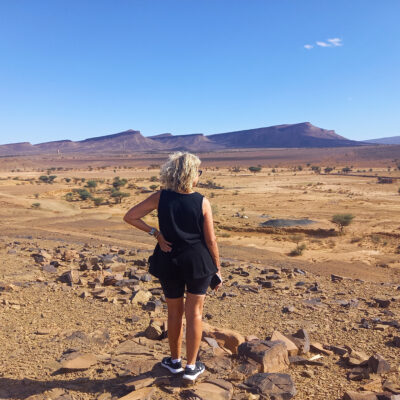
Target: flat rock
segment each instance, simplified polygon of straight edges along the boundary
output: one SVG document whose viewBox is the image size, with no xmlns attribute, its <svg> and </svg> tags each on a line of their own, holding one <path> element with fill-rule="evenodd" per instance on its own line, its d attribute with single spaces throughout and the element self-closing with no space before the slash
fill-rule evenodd
<svg viewBox="0 0 400 400">
<path fill-rule="evenodd" d="M 275 341 L 253 340 L 254 341 L 242 343 L 238 348 L 238 354 L 243 357 L 252 359 L 261 365 L 264 373 L 268 372 L 270 373 L 284 371 L 289 365 L 288 352 L 285 343 L 280 341 Z"/>
<path fill-rule="evenodd" d="M 388 308 L 390 306 L 391 302 L 391 300 L 389 299 L 384 299 L 376 298 L 374 299 L 377 305 L 382 308 Z"/>
<path fill-rule="evenodd" d="M 369 358 L 367 354 L 361 351 L 359 351 L 351 350 L 349 354 L 345 359 L 345 360 L 349 366 L 356 366 L 365 365 L 369 362 L 368 361 Z"/>
<path fill-rule="evenodd" d="M 357 368 L 353 368 L 352 370 L 348 372 L 347 376 L 349 380 L 358 381 L 365 379 L 367 379 L 370 377 L 368 369 L 360 367 L 355 367 Z"/>
<path fill-rule="evenodd" d="M 152 358 L 139 359 L 133 356 L 130 361 L 126 360 L 118 366 L 127 371 L 132 375 L 139 376 L 137 375 L 147 374 L 151 373 L 158 364 L 160 359 Z"/>
<path fill-rule="evenodd" d="M 151 400 L 152 396 L 154 393 L 156 389 L 152 387 L 148 387 L 137 390 L 136 390 L 118 399 L 121 400 Z"/>
<path fill-rule="evenodd" d="M 90 368 L 93 365 L 97 363 L 97 359 L 94 355 L 89 353 L 85 354 L 78 352 L 74 352 L 67 355 L 66 356 L 61 363 L 61 369 L 66 370 L 82 370 Z"/>
<path fill-rule="evenodd" d="M 310 351 L 314 353 L 319 353 L 330 356 L 331 355 L 334 353 L 331 350 L 325 349 L 323 345 L 317 342 L 311 342 L 310 345 Z"/>
<path fill-rule="evenodd" d="M 307 365 L 322 366 L 325 364 L 320 361 L 318 361 L 310 360 L 302 356 L 290 356 L 289 359 L 290 364 L 299 365 Z"/>
<path fill-rule="evenodd" d="M 117 348 L 115 349 L 114 354 L 115 355 L 136 355 L 134 356 L 143 355 L 148 355 L 152 356 L 153 352 L 151 351 L 146 347 L 133 341 L 134 340 L 128 340 L 119 344 Z"/>
<path fill-rule="evenodd" d="M 48 335 L 52 333 L 52 331 L 50 329 L 42 328 L 43 329 L 39 329 L 35 331 L 35 334 L 38 335 Z"/>
<path fill-rule="evenodd" d="M 388 380 L 384 382 L 382 386 L 385 391 L 390 392 L 397 395 L 400 395 L 400 383 L 396 383 Z"/>
<path fill-rule="evenodd" d="M 155 379 L 154 377 L 144 374 L 146 375 L 138 376 L 129 381 L 124 383 L 125 388 L 129 389 L 138 390 L 142 388 L 150 386 L 154 383 Z"/>
<path fill-rule="evenodd" d="M 249 377 L 244 383 L 250 390 L 258 394 L 269 396 L 268 398 L 275 400 L 288 400 L 293 398 L 296 394 L 296 389 L 291 377 L 289 374 L 263 373 L 258 373 Z"/>
<path fill-rule="evenodd" d="M 261 367 L 259 363 L 256 362 L 251 359 L 250 359 L 245 362 L 238 365 L 235 370 L 236 371 L 246 377 L 248 377 L 256 373 L 260 372 Z"/>
<path fill-rule="evenodd" d="M 343 397 L 343 400 L 379 400 L 374 392 L 359 392 L 349 391 L 345 393 Z"/>
<path fill-rule="evenodd" d="M 211 325 L 203 321 L 203 338 L 206 337 L 214 338 L 219 344 L 228 349 L 234 354 L 238 354 L 238 347 L 241 343 L 246 342 L 244 336 L 237 332 L 233 330 L 229 329 L 218 328 Z"/>
<path fill-rule="evenodd" d="M 220 379 L 210 379 L 206 381 L 198 384 L 197 384 L 195 388 L 189 391 L 193 395 L 200 400 L 228 400 L 232 399 L 233 391 L 233 386 L 230 382 Z"/>
</svg>

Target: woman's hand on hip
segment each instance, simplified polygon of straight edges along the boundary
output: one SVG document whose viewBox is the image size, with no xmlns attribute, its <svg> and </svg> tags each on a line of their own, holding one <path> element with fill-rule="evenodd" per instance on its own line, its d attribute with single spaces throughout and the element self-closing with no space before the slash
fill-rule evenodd
<svg viewBox="0 0 400 400">
<path fill-rule="evenodd" d="M 160 232 L 158 236 L 157 235 L 157 240 L 159 244 L 162 251 L 165 252 L 170 252 L 172 249 L 171 244 L 172 246 L 172 243 L 167 241 L 164 237 L 161 232 Z"/>
</svg>

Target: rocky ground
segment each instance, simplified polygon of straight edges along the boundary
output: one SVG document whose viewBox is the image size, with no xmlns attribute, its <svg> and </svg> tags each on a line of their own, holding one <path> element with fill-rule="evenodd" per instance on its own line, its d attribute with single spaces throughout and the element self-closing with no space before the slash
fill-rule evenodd
<svg viewBox="0 0 400 400">
<path fill-rule="evenodd" d="M 398 399 L 400 394 L 399 380 L 400 340 L 400 292 L 398 283 L 367 281 L 335 275 L 311 273 L 282 262 L 270 262 L 266 259 L 251 263 L 225 259 L 223 266 L 224 285 L 217 293 L 209 291 L 204 310 L 204 334 L 199 356 L 208 369 L 193 386 L 185 384 L 180 376 L 172 376 L 158 364 L 168 352 L 166 305 L 158 282 L 146 272 L 149 250 L 71 241 L 23 239 L 3 236 L 0 242 L 0 399 L 149 399 L 344 399 Z"/>
</svg>

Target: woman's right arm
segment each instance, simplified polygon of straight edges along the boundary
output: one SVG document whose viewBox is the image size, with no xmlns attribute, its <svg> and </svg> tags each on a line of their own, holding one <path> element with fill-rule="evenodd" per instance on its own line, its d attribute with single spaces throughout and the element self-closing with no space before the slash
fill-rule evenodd
<svg viewBox="0 0 400 400">
<path fill-rule="evenodd" d="M 213 260 L 218 269 L 218 273 L 220 274 L 220 265 L 219 252 L 215 234 L 214 230 L 214 226 L 211 205 L 209 201 L 206 197 L 203 197 L 203 203 L 202 207 L 204 219 L 204 224 L 203 228 L 205 241 L 210 253 Z"/>
</svg>

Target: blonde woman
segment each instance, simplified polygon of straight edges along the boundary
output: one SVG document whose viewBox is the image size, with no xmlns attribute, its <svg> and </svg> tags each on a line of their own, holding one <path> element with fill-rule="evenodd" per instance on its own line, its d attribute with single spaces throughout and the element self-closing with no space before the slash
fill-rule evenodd
<svg viewBox="0 0 400 400">
<path fill-rule="evenodd" d="M 217 274 L 221 280 L 215 289 L 217 290 L 222 284 L 220 269 L 219 253 L 214 230 L 211 205 L 208 199 L 193 189 L 197 184 L 202 171 L 198 169 L 201 161 L 196 155 L 186 152 L 177 152 L 169 156 L 169 160 L 161 167 L 160 176 L 161 184 L 163 188 L 129 210 L 124 217 L 124 221 L 154 236 L 157 242 L 153 255 L 149 258 L 150 264 L 149 272 L 159 279 L 165 296 L 168 308 L 168 334 L 171 356 L 163 358 L 161 365 L 174 374 L 184 372 L 183 379 L 194 380 L 205 370 L 204 363 L 197 361 L 202 332 L 202 317 L 205 295 L 213 276 Z M 184 312 L 186 320 L 186 353 L 187 363 L 183 371 L 181 361 L 182 323 Z M 156 208 L 158 211 L 159 230 L 146 224 L 141 218 Z M 183 297 L 186 289 L 186 301 Z"/>
</svg>

